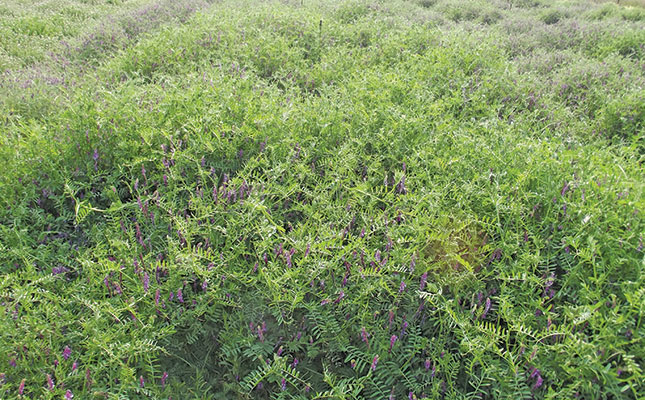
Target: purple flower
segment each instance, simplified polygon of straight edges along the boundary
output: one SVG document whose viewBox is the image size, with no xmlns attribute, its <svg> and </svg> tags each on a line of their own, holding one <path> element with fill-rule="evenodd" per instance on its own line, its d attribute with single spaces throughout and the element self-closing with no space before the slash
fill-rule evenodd
<svg viewBox="0 0 645 400">
<path fill-rule="evenodd" d="M 67 346 L 65 346 L 64 351 L 63 349 L 62 355 L 65 360 L 67 360 L 71 354 L 71 349 Z"/>
<path fill-rule="evenodd" d="M 177 290 L 177 298 L 180 303 L 183 303 L 184 301 L 181 287 L 180 289 Z"/>
<path fill-rule="evenodd" d="M 398 338 L 396 335 L 392 335 L 390 341 L 390 347 L 389 351 L 391 352 L 392 349 L 394 345 Z"/>
<path fill-rule="evenodd" d="M 62 266 L 58 267 L 53 267 L 52 270 L 52 275 L 53 275 L 63 274 L 69 271 L 66 267 Z"/>
<path fill-rule="evenodd" d="M 406 179 L 404 174 L 399 182 L 396 187 L 396 191 L 400 194 L 406 194 L 407 192 L 407 190 L 405 185 L 405 181 Z"/>
<path fill-rule="evenodd" d="M 50 391 L 54 389 L 54 383 L 52 379 L 50 374 L 46 374 L 46 375 L 48 390 L 50 390 Z"/>
<path fill-rule="evenodd" d="M 294 360 L 292 364 L 292 368 L 293 366 L 294 368 L 298 365 L 299 361 L 297 358 L 294 358 Z"/>
<path fill-rule="evenodd" d="M 375 355 L 372 362 L 371 366 L 371 370 L 374 371 L 375 371 L 376 367 L 378 363 L 379 357 L 378 355 Z"/>
<path fill-rule="evenodd" d="M 161 383 L 162 387 L 165 387 L 166 380 L 168 377 L 168 373 L 166 372 L 165 371 L 162 375 L 161 379 Z"/>
<path fill-rule="evenodd" d="M 15 368 L 17 364 L 16 365 L 16 361 L 15 358 L 12 358 L 9 362 L 9 364 L 10 366 Z"/>
<path fill-rule="evenodd" d="M 535 368 L 533 368 L 531 374 L 530 373 L 530 378 L 534 378 L 538 376 L 540 376 L 540 372 L 539 369 Z"/>
<path fill-rule="evenodd" d="M 20 384 L 18 389 L 18 393 L 19 395 L 23 395 L 26 379 L 23 378 Z"/>
<path fill-rule="evenodd" d="M 393 246 L 393 242 L 392 242 L 391 238 L 388 237 L 388 243 L 386 245 L 385 250 L 386 252 L 390 252 Z"/>
<path fill-rule="evenodd" d="M 491 305 L 491 301 L 489 297 L 488 299 L 487 297 L 484 310 L 481 316 L 482 321 L 484 319 L 485 319 L 487 314 L 490 309 Z"/>
<path fill-rule="evenodd" d="M 67 400 L 71 400 L 74 396 L 70 390 L 68 389 L 65 394 L 65 399 Z"/>
<path fill-rule="evenodd" d="M 404 293 L 402 292 L 406 289 L 406 285 L 404 281 L 402 281 L 400 285 L 399 292 L 400 293 Z"/>
<path fill-rule="evenodd" d="M 500 259 L 502 255 L 502 250 L 498 248 L 492 252 L 489 262 L 489 264 Z"/>
<path fill-rule="evenodd" d="M 536 389 L 540 387 L 543 383 L 543 378 L 539 375 L 538 375 L 535 383 L 533 387 L 533 389 Z"/>
<path fill-rule="evenodd" d="M 281 387 L 282 391 L 286 390 L 286 380 L 283 378 L 282 377 L 281 383 Z"/>
<path fill-rule="evenodd" d="M 143 279 L 143 283 L 144 291 L 147 293 L 149 289 L 149 276 L 147 272 L 145 272 L 144 275 Z"/>
<path fill-rule="evenodd" d="M 140 245 L 145 248 L 145 244 L 144 243 L 142 234 L 138 223 L 136 221 L 135 224 L 135 229 L 136 231 L 135 235 Z"/>
<path fill-rule="evenodd" d="M 424 365 L 426 371 L 430 370 L 429 369 L 431 364 L 430 359 L 426 359 Z"/>
<path fill-rule="evenodd" d="M 141 388 L 143 388 L 145 384 L 145 382 L 143 376 L 140 376 L 139 383 Z"/>
<path fill-rule="evenodd" d="M 365 342 L 369 349 L 368 333 L 367 333 L 365 328 L 363 327 L 361 330 L 361 337 L 363 342 Z"/>
<path fill-rule="evenodd" d="M 75 371 L 77 369 L 78 365 L 77 361 L 74 361 L 72 367 L 72 371 Z"/>
<path fill-rule="evenodd" d="M 420 290 L 423 291 L 426 285 L 427 281 L 427 272 L 426 272 L 421 276 Z"/>
<path fill-rule="evenodd" d="M 85 382 L 88 389 L 91 387 L 92 383 L 91 372 L 89 368 L 86 368 L 85 375 Z"/>
<path fill-rule="evenodd" d="M 416 398 L 416 397 L 412 391 L 410 391 L 408 396 L 409 400 L 412 400 Z"/>
<path fill-rule="evenodd" d="M 344 291 L 341 290 L 337 298 L 334 302 L 334 304 L 338 304 L 344 297 L 345 296 Z"/>
<path fill-rule="evenodd" d="M 160 291 L 158 288 L 155 293 L 155 305 L 157 306 L 159 305 Z"/>
</svg>

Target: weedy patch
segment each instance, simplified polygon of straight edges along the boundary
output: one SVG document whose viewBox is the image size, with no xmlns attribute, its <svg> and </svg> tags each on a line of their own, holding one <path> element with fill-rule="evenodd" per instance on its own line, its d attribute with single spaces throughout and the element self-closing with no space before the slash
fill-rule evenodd
<svg viewBox="0 0 645 400">
<path fill-rule="evenodd" d="M 561 11 L 557 10 L 549 10 L 545 12 L 540 16 L 540 20 L 546 24 L 549 25 L 557 23 L 562 19 L 565 17 Z"/>
<path fill-rule="evenodd" d="M 475 226 L 467 225 L 460 226 L 464 224 L 455 217 L 436 221 L 432 226 L 427 242 L 420 253 L 424 262 L 428 264 L 429 270 L 440 276 L 453 271 L 458 273 L 466 271 L 472 273 L 478 272 L 483 266 L 485 255 L 489 252 L 487 244 L 488 237 L 482 229 Z"/>
</svg>

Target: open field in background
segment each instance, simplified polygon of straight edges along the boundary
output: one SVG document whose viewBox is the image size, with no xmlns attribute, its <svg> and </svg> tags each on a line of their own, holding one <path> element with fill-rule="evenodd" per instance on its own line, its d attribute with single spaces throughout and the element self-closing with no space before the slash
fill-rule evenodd
<svg viewBox="0 0 645 400">
<path fill-rule="evenodd" d="M 233 399 L 641 399 L 645 396 L 644 257 L 645 51 L 645 8 L 590 1 L 484 0 L 102 1 L 94 0 L 8 1 L 0 7 L 0 398 L 69 399 Z"/>
<path fill-rule="evenodd" d="M 142 36 L 152 32 L 167 24 L 178 24 L 184 22 L 197 11 L 203 9 L 210 4 L 212 0 L 152 1 L 148 0 L 110 1 L 63 0 L 39 2 L 9 1 L 0 5 L 0 104 L 11 112 L 29 107 L 37 114 L 44 115 L 61 105 L 62 96 L 89 79 L 97 79 L 97 75 L 92 73 L 101 62 L 134 43 Z"/>
<path fill-rule="evenodd" d="M 632 6 L 633 7 L 645 7 L 645 0 L 594 0 L 595 3 L 610 3 L 624 6 L 628 7 Z"/>
<path fill-rule="evenodd" d="M 190 0 L 175 2 L 164 0 L 155 1 L 145 0 L 88 1 L 84 0 L 66 0 L 37 2 L 13 0 L 6 0 L 0 7 L 0 26 L 2 50 L 0 60 L 0 71 L 15 70 L 31 66 L 43 62 L 56 64 L 78 58 L 95 63 L 133 42 L 141 35 L 169 22 L 183 22 L 194 13 L 210 3 L 206 0 Z"/>
</svg>

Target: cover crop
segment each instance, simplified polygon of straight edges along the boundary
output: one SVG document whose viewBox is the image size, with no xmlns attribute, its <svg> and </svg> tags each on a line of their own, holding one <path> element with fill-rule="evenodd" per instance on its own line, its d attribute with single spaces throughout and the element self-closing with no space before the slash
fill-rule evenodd
<svg viewBox="0 0 645 400">
<path fill-rule="evenodd" d="M 644 257 L 645 11 L 639 8 L 574 1 L 518 0 L 461 0 L 105 1 L 53 0 L 38 3 L 10 1 L 0 6 L 0 398 L 87 399 L 191 398 L 208 399 L 639 399 L 645 397 Z"/>
</svg>

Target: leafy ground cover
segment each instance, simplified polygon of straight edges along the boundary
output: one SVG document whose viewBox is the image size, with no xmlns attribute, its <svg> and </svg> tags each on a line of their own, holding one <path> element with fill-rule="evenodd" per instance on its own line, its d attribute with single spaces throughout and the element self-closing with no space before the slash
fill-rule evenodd
<svg viewBox="0 0 645 400">
<path fill-rule="evenodd" d="M 0 311 L 0 390 L 2 398 L 85 399 L 191 398 L 360 399 L 636 399 L 645 397 L 644 257 L 645 9 L 612 4 L 542 0 L 164 1 L 55 0 L 42 2 L 4 2 L 0 7 Z"/>
</svg>

